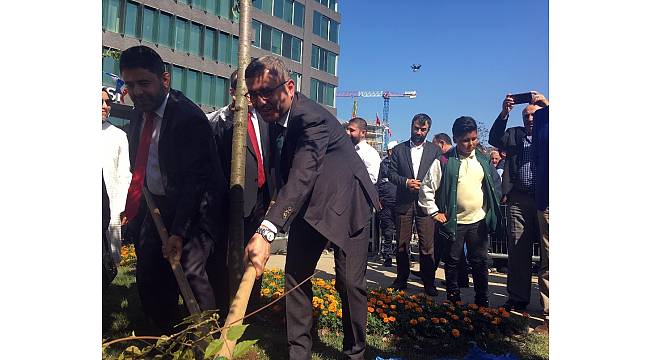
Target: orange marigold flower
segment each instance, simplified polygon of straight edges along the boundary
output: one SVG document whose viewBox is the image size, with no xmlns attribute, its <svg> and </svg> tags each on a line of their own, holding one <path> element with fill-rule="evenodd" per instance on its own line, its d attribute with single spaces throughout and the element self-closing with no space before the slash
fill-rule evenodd
<svg viewBox="0 0 650 360">
<path fill-rule="evenodd" d="M 453 320 L 459 320 L 459 317 L 456 315 L 452 315 L 451 318 Z"/>
<path fill-rule="evenodd" d="M 433 318 L 431 318 L 432 323 L 437 324 L 441 321 L 437 318 L 435 317 Z"/>
<path fill-rule="evenodd" d="M 372 307 L 368 307 L 368 312 L 370 313 L 372 313 L 376 310 Z"/>
<path fill-rule="evenodd" d="M 337 317 L 341 318 L 342 316 L 342 311 L 340 308 L 337 312 Z"/>
<path fill-rule="evenodd" d="M 452 336 L 456 337 L 456 338 L 460 336 L 460 331 L 457 329 L 452 329 Z"/>
<path fill-rule="evenodd" d="M 419 323 L 422 323 L 426 321 L 426 319 L 424 317 L 420 316 L 421 317 L 417 317 L 419 318 L 417 319 Z"/>
<path fill-rule="evenodd" d="M 392 304 L 390 305 L 390 309 L 394 310 L 398 307 L 396 305 Z"/>
<path fill-rule="evenodd" d="M 396 320 L 397 319 L 393 316 L 391 316 L 388 318 L 390 322 L 395 322 Z"/>
<path fill-rule="evenodd" d="M 384 319 L 388 317 L 389 316 L 385 313 L 381 313 L 380 316 L 380 318 Z"/>
<path fill-rule="evenodd" d="M 384 313 L 384 310 L 382 308 L 378 308 L 375 310 L 379 313 Z"/>
<path fill-rule="evenodd" d="M 417 320 L 413 319 L 412 319 L 409 321 L 410 325 L 414 326 L 417 325 Z"/>
<path fill-rule="evenodd" d="M 390 321 L 389 318 L 385 317 L 384 316 L 383 321 L 384 323 L 388 323 Z"/>
</svg>

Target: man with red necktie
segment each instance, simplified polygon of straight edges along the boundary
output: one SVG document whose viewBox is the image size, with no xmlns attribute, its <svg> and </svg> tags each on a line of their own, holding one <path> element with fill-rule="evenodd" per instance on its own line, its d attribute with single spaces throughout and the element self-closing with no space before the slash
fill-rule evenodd
<svg viewBox="0 0 650 360">
<path fill-rule="evenodd" d="M 269 135 L 269 126 L 254 109 L 249 98 L 248 104 L 247 137 L 246 136 L 244 200 L 244 240 L 247 242 L 261 224 L 271 199 L 274 178 L 269 172 L 271 160 L 271 155 Z M 230 87 L 229 92 L 232 99 L 231 103 L 207 115 L 208 120 L 212 128 L 224 172 L 224 177 L 230 181 L 235 98 L 237 83 L 237 70 L 234 70 L 230 77 Z M 261 284 L 261 278 L 255 282 L 249 302 L 247 313 L 259 307 Z M 209 267 L 219 267 L 219 270 L 210 271 L 216 275 L 226 273 L 225 259 L 220 252 L 215 252 L 215 256 L 220 258 L 212 258 L 209 262 Z M 214 288 L 222 288 L 221 281 L 227 281 L 227 275 L 213 282 Z"/>
<path fill-rule="evenodd" d="M 161 57 L 153 50 L 145 46 L 135 46 L 122 52 L 120 59 L 120 71 L 135 107 L 129 116 L 131 129 L 129 138 L 131 169 L 133 174 L 122 219 L 126 225 L 128 235 L 134 242 L 137 256 L 136 283 L 144 312 L 157 326 L 162 333 L 169 334 L 181 319 L 178 303 L 179 289 L 168 261 L 180 262 L 199 306 L 202 311 L 216 308 L 214 295 L 206 270 L 207 259 L 224 239 L 222 226 L 216 222 L 223 217 L 219 210 L 225 198 L 226 185 L 208 123 L 203 112 L 180 92 L 170 89 L 170 74 L 165 70 Z M 150 192 L 161 212 L 163 222 L 170 236 L 164 248 L 142 195 L 144 186 Z"/>
</svg>

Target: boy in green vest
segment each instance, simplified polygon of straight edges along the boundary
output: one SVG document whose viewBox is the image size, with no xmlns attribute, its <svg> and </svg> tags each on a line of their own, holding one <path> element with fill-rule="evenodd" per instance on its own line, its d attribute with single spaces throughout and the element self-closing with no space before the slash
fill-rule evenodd
<svg viewBox="0 0 650 360">
<path fill-rule="evenodd" d="M 471 267 L 475 293 L 475 304 L 488 307 L 488 234 L 501 228 L 503 217 L 499 210 L 500 188 L 500 180 L 495 168 L 491 166 L 489 158 L 476 149 L 479 142 L 476 121 L 466 115 L 455 120 L 452 129 L 453 139 L 457 146 L 434 161 L 423 181 L 419 196 L 419 205 L 440 224 L 442 232 L 450 240 L 443 256 L 445 264 L 445 276 L 448 300 L 455 302 L 461 300 L 459 287 L 457 281 L 461 258 L 466 244 Z"/>
</svg>

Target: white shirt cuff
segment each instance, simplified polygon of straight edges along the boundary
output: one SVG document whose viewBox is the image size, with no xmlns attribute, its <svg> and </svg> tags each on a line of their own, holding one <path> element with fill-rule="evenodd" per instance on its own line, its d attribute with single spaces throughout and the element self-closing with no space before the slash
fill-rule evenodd
<svg viewBox="0 0 650 360">
<path fill-rule="evenodd" d="M 277 234 L 277 227 L 269 221 L 267 220 L 263 220 L 263 223 L 262 221 L 261 226 L 265 226 L 266 227 L 274 233 Z"/>
</svg>

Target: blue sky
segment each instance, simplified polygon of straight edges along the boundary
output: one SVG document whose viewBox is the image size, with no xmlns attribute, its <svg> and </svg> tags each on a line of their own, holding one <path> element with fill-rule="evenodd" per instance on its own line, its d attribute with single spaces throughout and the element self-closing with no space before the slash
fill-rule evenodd
<svg viewBox="0 0 650 360">
<path fill-rule="evenodd" d="M 468 115 L 490 127 L 499 112 L 505 94 L 538 90 L 550 98 L 548 90 L 548 1 L 514 0 L 417 0 L 411 1 L 371 0 L 339 0 L 339 8 L 342 18 L 340 29 L 341 54 L 338 61 L 339 90 L 387 90 L 397 92 L 417 90 L 417 99 L 391 98 L 389 119 L 394 140 L 406 140 L 410 135 L 410 122 L 414 114 L 424 112 L 434 120 L 428 139 L 435 133 L 445 132 L 451 135 L 452 122 L 459 116 Z M 358 115 L 373 123 L 377 112 L 382 118 L 383 98 L 360 98 Z M 336 98 L 339 119 L 348 120 L 352 110 L 352 98 Z M 521 112 L 524 105 L 516 105 L 507 126 L 521 125 Z M 423 65 L 418 72 L 412 72 L 409 66 L 415 62 Z"/>
</svg>

